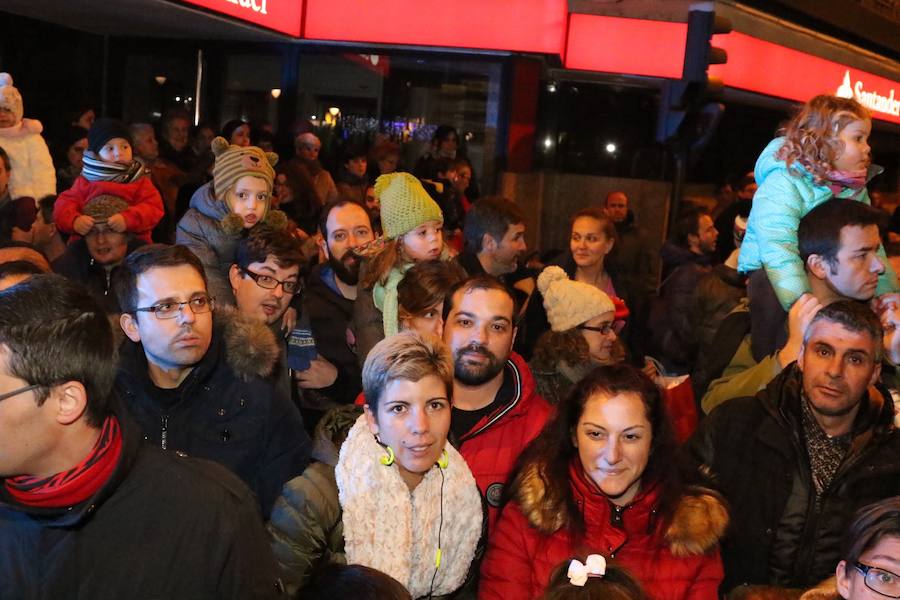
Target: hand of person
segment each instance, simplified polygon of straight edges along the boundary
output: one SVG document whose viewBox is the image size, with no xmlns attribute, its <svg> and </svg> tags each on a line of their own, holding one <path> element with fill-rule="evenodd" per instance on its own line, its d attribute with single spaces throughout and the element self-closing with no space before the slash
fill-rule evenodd
<svg viewBox="0 0 900 600">
<path fill-rule="evenodd" d="M 880 306 L 879 316 L 884 330 L 883 341 L 883 345 L 885 353 L 885 358 L 894 366 L 900 365 L 900 306 L 892 303 L 887 303 Z"/>
<path fill-rule="evenodd" d="M 289 307 L 284 314 L 282 318 L 282 324 L 281 328 L 284 333 L 284 337 L 288 337 L 296 325 L 297 317 L 297 310 L 293 307 Z"/>
<path fill-rule="evenodd" d="M 823 306 L 812 294 L 806 293 L 797 300 L 791 308 L 788 314 L 788 339 L 785 345 L 777 354 L 778 360 L 782 368 L 795 361 L 799 356 L 801 346 L 802 347 L 804 334 L 812 319 Z"/>
<path fill-rule="evenodd" d="M 655 379 L 660 374 L 655 364 L 649 359 L 645 358 L 644 365 L 641 370 L 646 375 L 652 379 Z"/>
<path fill-rule="evenodd" d="M 125 232 L 127 227 L 125 219 L 120 212 L 116 214 L 111 216 L 107 220 L 107 225 L 112 231 L 120 233 Z"/>
<path fill-rule="evenodd" d="M 73 230 L 78 234 L 82 236 L 87 235 L 94 226 L 94 218 L 85 215 L 81 215 L 75 219 L 73 223 Z"/>
<path fill-rule="evenodd" d="M 888 310 L 895 310 L 900 309 L 900 293 L 895 292 L 883 294 L 871 300 L 870 306 L 873 311 L 880 316 L 884 312 Z"/>
<path fill-rule="evenodd" d="M 310 364 L 310 366 L 307 370 L 295 372 L 294 377 L 298 381 L 298 386 L 302 389 L 320 389 L 328 387 L 336 381 L 338 373 L 337 368 L 327 360 L 321 357 L 317 357 Z"/>
</svg>

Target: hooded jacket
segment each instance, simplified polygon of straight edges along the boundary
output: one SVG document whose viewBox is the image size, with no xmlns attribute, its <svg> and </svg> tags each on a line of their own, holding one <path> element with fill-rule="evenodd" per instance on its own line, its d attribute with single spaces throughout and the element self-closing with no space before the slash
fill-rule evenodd
<svg viewBox="0 0 900 600">
<path fill-rule="evenodd" d="M 20 600 L 167 598 L 267 599 L 281 597 L 276 564 L 252 496 L 239 479 L 216 463 L 175 455 L 143 444 L 137 427 L 121 412 L 118 416 L 122 429 L 122 453 L 111 477 L 94 496 L 79 505 L 57 509 L 37 509 L 15 503 L 0 485 L 0 597 Z"/>
<path fill-rule="evenodd" d="M 39 120 L 24 118 L 18 123 L 10 127 L 0 128 L 0 145 L 9 156 L 11 168 L 9 186 L 9 191 L 12 198 L 30 197 L 36 201 L 46 196 L 56 194 L 56 174 L 47 145 L 40 133 L 44 130 Z"/>
<path fill-rule="evenodd" d="M 817 206 L 833 197 L 871 204 L 866 188 L 855 190 L 846 188 L 836 195 L 826 185 L 816 185 L 812 175 L 796 162 L 789 167 L 775 155 L 784 143 L 784 138 L 779 137 L 771 141 L 757 160 L 754 175 L 759 187 L 755 195 L 739 257 L 738 271 L 746 274 L 763 267 L 785 312 L 802 294 L 810 291 L 807 277 L 799 255 L 797 233 L 800 219 Z M 883 246 L 879 246 L 878 254 L 886 270 L 880 277 L 876 295 L 894 291 L 896 277 L 886 258 Z"/>
<path fill-rule="evenodd" d="M 831 575 L 839 559 L 841 541 L 857 509 L 878 500 L 900 494 L 900 436 L 893 426 L 894 406 L 890 396 L 870 389 L 863 398 L 854 428 L 855 433 L 850 450 L 817 504 L 801 426 L 802 374 L 796 364 L 792 364 L 754 397 L 735 398 L 713 410 L 686 446 L 687 458 L 722 492 L 732 508 L 732 523 L 721 548 L 726 574 L 723 592 L 743 583 L 801 588 L 811 586 Z"/>
<path fill-rule="evenodd" d="M 256 494 L 265 518 L 286 481 L 302 473 L 309 461 L 310 443 L 299 413 L 289 399 L 277 393 L 272 382 L 264 379 L 271 373 L 280 354 L 273 335 L 265 324 L 238 315 L 217 311 L 210 348 L 180 386 L 178 399 L 170 406 L 162 405 L 157 396 L 157 388 L 150 379 L 143 345 L 126 340 L 120 350 L 120 362 L 115 385 L 128 410 L 138 423 L 148 441 L 162 448 L 216 461 L 233 470 Z"/>
<path fill-rule="evenodd" d="M 514 378 L 514 394 L 509 401 L 481 419 L 471 430 L 456 440 L 451 440 L 465 459 L 488 506 L 488 532 L 492 532 L 500 513 L 501 500 L 504 488 L 511 473 L 515 462 L 528 443 L 540 433 L 551 412 L 549 404 L 538 394 L 533 376 L 523 358 L 515 353 L 511 353 L 507 363 Z"/>
<path fill-rule="evenodd" d="M 213 197 L 211 182 L 207 182 L 195 191 L 190 201 L 190 207 L 178 223 L 176 231 L 176 243 L 187 246 L 201 261 L 207 276 L 209 293 L 220 304 L 234 305 L 234 298 L 228 278 L 228 270 L 234 261 L 239 235 L 226 233 L 220 222 L 231 212 L 226 203 Z"/>
<path fill-rule="evenodd" d="M 711 600 L 717 597 L 717 589 L 723 575 L 717 544 L 728 522 L 727 512 L 721 502 L 708 491 L 696 490 L 682 496 L 669 527 L 663 528 L 657 521 L 657 508 L 660 492 L 657 485 L 644 490 L 629 504 L 623 507 L 616 506 L 591 482 L 587 480 L 579 463 L 571 465 L 569 478 L 574 500 L 584 520 L 584 537 L 580 539 L 569 529 L 547 521 L 541 506 L 546 485 L 534 467 L 524 472 L 520 493 L 506 508 L 490 539 L 488 551 L 481 569 L 479 600 L 525 600 L 540 597 L 555 569 L 572 558 L 583 560 L 588 554 L 597 553 L 627 569 L 655 600 Z"/>
</svg>

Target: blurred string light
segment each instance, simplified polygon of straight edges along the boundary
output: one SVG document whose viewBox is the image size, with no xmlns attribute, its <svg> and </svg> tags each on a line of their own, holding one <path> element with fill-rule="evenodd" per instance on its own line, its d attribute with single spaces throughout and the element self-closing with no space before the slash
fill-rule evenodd
<svg viewBox="0 0 900 600">
<path fill-rule="evenodd" d="M 613 154 L 617 151 L 617 147 L 615 143 L 611 142 L 610 142 L 606 144 L 605 148 L 608 154 Z"/>
<path fill-rule="evenodd" d="M 553 141 L 551 137 L 547 136 L 544 140 L 543 143 L 545 150 L 547 150 L 551 149 L 553 145 Z"/>
</svg>

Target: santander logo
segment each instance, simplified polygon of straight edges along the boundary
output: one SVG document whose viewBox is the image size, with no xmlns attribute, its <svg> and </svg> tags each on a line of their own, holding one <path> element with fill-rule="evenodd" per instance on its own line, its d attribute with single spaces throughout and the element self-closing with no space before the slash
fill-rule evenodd
<svg viewBox="0 0 900 600">
<path fill-rule="evenodd" d="M 875 91 L 866 91 L 862 81 L 858 80 L 855 84 L 851 84 L 851 80 L 849 70 L 846 70 L 842 83 L 836 92 L 836 96 L 844 98 L 854 98 L 863 105 L 873 111 L 879 112 L 895 116 L 900 116 L 900 100 L 895 100 L 895 90 L 892 88 L 887 96 L 882 95 Z"/>
</svg>

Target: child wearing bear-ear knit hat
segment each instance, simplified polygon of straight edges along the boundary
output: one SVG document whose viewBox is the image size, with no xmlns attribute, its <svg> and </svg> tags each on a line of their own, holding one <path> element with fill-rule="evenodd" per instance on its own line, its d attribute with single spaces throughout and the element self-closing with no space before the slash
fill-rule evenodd
<svg viewBox="0 0 900 600">
<path fill-rule="evenodd" d="M 102 118 L 95 121 L 88 133 L 88 147 L 84 154 L 82 171 L 70 189 L 62 192 L 54 205 L 54 222 L 61 232 L 70 234 L 69 243 L 73 243 L 90 231 L 94 224 L 93 218 L 84 212 L 85 205 L 98 196 L 110 195 L 124 199 L 128 204 L 128 208 L 110 217 L 107 224 L 111 230 L 122 233 L 127 232 L 148 243 L 152 242 L 151 233 L 165 214 L 162 199 L 143 165 L 133 158 L 132 142 L 129 130 L 121 121 L 108 118 Z"/>
<path fill-rule="evenodd" d="M 208 292 L 221 304 L 235 304 L 227 273 L 234 260 L 237 242 L 254 227 L 263 226 L 281 229 L 287 226 L 288 220 L 282 211 L 270 209 L 275 166 L 279 157 L 274 153 L 266 152 L 257 147 L 231 145 L 222 136 L 212 141 L 211 149 L 216 158 L 213 170 L 213 181 L 201 186 L 192 196 L 189 209 L 178 223 L 175 242 L 187 246 L 203 263 L 208 281 Z"/>
<path fill-rule="evenodd" d="M 380 176 L 375 183 L 374 190 L 381 203 L 381 219 L 384 235 L 361 252 L 365 258 L 360 271 L 360 284 L 354 308 L 354 331 L 356 335 L 357 352 L 361 365 L 370 350 L 378 341 L 399 331 L 399 305 L 397 297 L 397 286 L 408 269 L 417 262 L 432 260 L 449 260 L 450 254 L 442 235 L 443 217 L 441 210 L 416 177 L 408 173 L 398 172 Z"/>
<path fill-rule="evenodd" d="M 37 213 L 37 199 L 56 194 L 56 184 L 55 171 L 47 145 L 41 135 L 43 128 L 39 120 L 23 118 L 23 103 L 21 94 L 13 85 L 12 77 L 7 73 L 0 73 L 0 146 L 8 157 L 10 178 L 8 184 L 8 196 L 15 204 L 15 227 L 23 231 L 29 231 Z"/>
</svg>

